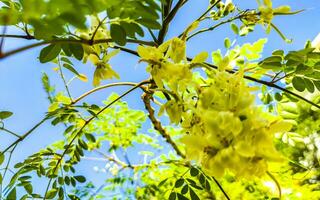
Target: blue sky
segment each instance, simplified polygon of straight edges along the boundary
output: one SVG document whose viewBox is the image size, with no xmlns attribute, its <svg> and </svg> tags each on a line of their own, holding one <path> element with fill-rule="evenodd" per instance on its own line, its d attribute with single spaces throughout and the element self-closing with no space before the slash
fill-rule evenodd
<svg viewBox="0 0 320 200">
<path fill-rule="evenodd" d="M 52 69 L 54 64 L 41 64 L 37 59 L 41 47 L 20 53 L 0 61 L 0 110 L 9 110 L 15 113 L 12 117 L 5 121 L 5 126 L 9 129 L 21 134 L 28 130 L 43 118 L 47 110 L 48 104 L 46 97 L 41 85 L 41 76 L 42 72 L 48 73 L 52 82 L 56 85 L 58 91 L 63 90 L 63 85 L 57 74 Z M 293 50 L 302 48 L 307 39 L 313 39 L 320 31 L 320 9 L 319 0 L 306 0 L 302 1 L 282 0 L 276 0 L 275 6 L 285 4 L 291 5 L 293 10 L 306 9 L 304 12 L 293 16 L 281 16 L 274 19 L 274 23 L 280 28 L 287 37 L 294 39 L 291 44 L 285 43 L 274 30 L 267 36 L 261 26 L 256 26 L 256 31 L 247 37 L 239 38 L 234 35 L 228 25 L 222 27 L 213 32 L 198 36 L 190 40 L 187 47 L 188 56 L 193 56 L 202 51 L 206 51 L 210 52 L 223 47 L 224 38 L 228 37 L 232 40 L 237 38 L 237 43 L 253 42 L 260 38 L 267 37 L 269 39 L 264 52 L 265 57 L 276 49 Z M 44 147 L 54 141 L 61 133 L 63 127 L 53 127 L 48 123 L 42 126 L 17 147 L 16 154 L 13 161 L 17 161 Z M 112 65 L 117 72 L 119 72 L 122 81 L 129 81 L 138 82 L 147 78 L 148 76 L 145 72 L 145 65 L 141 64 L 137 64 L 137 58 L 131 55 L 125 53 L 121 53 L 111 61 Z M 208 0 L 190 0 L 181 10 L 174 20 L 169 30 L 167 39 L 181 33 L 184 29 L 206 9 Z M 71 92 L 74 98 L 93 88 L 91 81 L 94 68 L 92 65 L 84 64 L 78 62 L 76 65 L 78 71 L 87 75 L 90 79 L 88 83 L 83 83 L 78 81 L 71 83 Z M 125 98 L 131 107 L 143 110 L 144 108 L 140 100 L 140 92 L 137 91 Z M 5 42 L 5 50 L 14 49 L 34 42 L 15 39 L 7 39 Z M 90 103 L 101 104 L 101 101 L 106 99 L 112 90 L 104 90 L 86 99 Z M 16 139 L 0 131 L 1 136 L 0 143 L 0 149 L 2 149 Z M 93 164 L 89 163 L 80 167 L 82 174 L 89 175 L 94 179 L 98 178 L 92 170 Z M 252 0 L 238 0 L 234 2 L 244 8 L 256 8 L 256 1 Z M 123 87 L 114 91 L 120 93 L 127 88 Z M 21 33 L 16 30 L 9 29 L 9 33 Z M 207 25 L 212 22 L 204 23 L 203 28 Z M 72 74 L 65 74 L 70 78 Z M 136 48 L 132 44 L 131 48 Z"/>
</svg>

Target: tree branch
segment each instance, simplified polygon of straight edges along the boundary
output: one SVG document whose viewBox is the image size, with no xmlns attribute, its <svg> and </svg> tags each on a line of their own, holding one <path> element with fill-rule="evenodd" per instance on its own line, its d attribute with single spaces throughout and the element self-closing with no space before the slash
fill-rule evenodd
<svg viewBox="0 0 320 200">
<path fill-rule="evenodd" d="M 182 158 L 186 158 L 186 156 L 181 151 L 171 137 L 162 126 L 160 122 L 160 121 L 157 120 L 155 116 L 154 117 L 155 112 L 151 105 L 151 101 L 152 97 L 150 93 L 144 93 L 142 96 L 143 101 L 145 105 L 145 107 L 149 114 L 148 115 L 148 116 L 152 123 L 154 127 L 161 135 L 166 141 L 167 143 L 171 145 L 178 155 L 182 157 Z"/>
<path fill-rule="evenodd" d="M 90 45 L 88 46 L 97 44 L 108 43 L 112 42 L 114 41 L 110 38 L 106 38 L 108 39 L 98 39 L 93 41 L 91 40 L 83 39 L 79 40 L 73 39 L 56 39 L 48 41 L 43 41 L 33 44 L 29 45 L 16 49 L 10 51 L 5 53 L 0 54 L 0 60 L 20 52 L 30 49 L 40 46 L 48 44 L 55 44 L 72 43 Z M 130 39 L 127 39 L 127 42 L 130 43 L 138 44 L 142 44 L 150 46 L 154 46 L 155 44 L 154 42 L 150 41 L 146 41 Z"/>
<path fill-rule="evenodd" d="M 195 36 L 202 33 L 214 30 L 215 29 L 218 27 L 227 23 L 229 23 L 233 21 L 241 18 L 242 16 L 243 15 L 238 15 L 240 16 L 233 17 L 227 20 L 223 21 L 222 21 L 219 23 L 213 26 L 208 28 L 202 29 L 192 34 L 188 37 L 187 36 L 187 41 L 194 37 Z"/>
<path fill-rule="evenodd" d="M 97 91 L 108 88 L 116 86 L 135 86 L 139 83 L 129 82 L 118 82 L 116 83 L 112 83 L 100 86 L 93 89 L 83 94 L 76 99 L 74 100 L 72 104 L 74 104 L 78 102 L 87 96 Z M 143 89 L 144 90 L 146 89 L 142 86 L 145 84 L 147 84 L 150 82 L 145 81 L 147 82 L 143 82 L 145 83 L 139 86 L 139 87 Z"/>
<path fill-rule="evenodd" d="M 163 43 L 164 39 L 169 27 L 170 22 L 172 21 L 175 16 L 177 12 L 188 0 L 179 0 L 175 6 L 168 15 L 167 17 L 166 15 L 164 21 L 163 19 L 162 27 L 159 32 L 158 37 L 158 42 L 159 44 Z"/>
<path fill-rule="evenodd" d="M 222 0 L 219 0 L 217 1 L 213 4 L 209 6 L 209 8 L 195 21 L 201 21 L 203 17 L 205 17 L 210 11 L 212 9 Z"/>
<path fill-rule="evenodd" d="M 3 127 L 0 127 L 0 132 L 1 130 L 10 134 L 18 138 L 22 137 L 17 134 Z"/>
<path fill-rule="evenodd" d="M 217 180 L 216 178 L 212 176 L 212 177 L 214 181 L 222 192 L 226 198 L 228 200 L 230 200 L 230 198 L 225 191 L 222 186 Z"/>
</svg>

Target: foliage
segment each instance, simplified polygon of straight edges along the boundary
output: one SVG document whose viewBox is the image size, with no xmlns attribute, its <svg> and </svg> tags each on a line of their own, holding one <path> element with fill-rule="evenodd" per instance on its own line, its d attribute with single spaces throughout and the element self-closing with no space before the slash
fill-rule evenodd
<svg viewBox="0 0 320 200">
<path fill-rule="evenodd" d="M 177 36 L 167 39 L 167 33 L 175 16 L 189 0 L 122 0 L 76 0 L 72 1 L 54 0 L 1 0 L 0 24 L 3 29 L 0 45 L 0 59 L 43 45 L 39 55 L 39 63 L 54 63 L 54 71 L 62 79 L 64 90 L 59 88 L 48 73 L 43 73 L 42 84 L 50 105 L 43 119 L 24 134 L 17 134 L 5 126 L 8 119 L 14 119 L 14 113 L 6 110 L 0 110 L 0 131 L 15 137 L 15 141 L 5 147 L 1 147 L 0 158 L 0 199 L 149 199 L 274 199 L 319 199 L 320 113 L 320 58 L 319 47 L 308 41 L 303 49 L 288 52 L 276 49 L 269 57 L 261 57 L 267 38 L 253 42 L 240 45 L 228 38 L 224 39 L 225 49 L 217 49 L 210 54 L 204 50 L 192 58 L 187 56 L 188 41 L 196 36 L 216 29 L 224 24 L 230 24 L 230 29 L 239 37 L 245 37 L 253 31 L 256 25 L 262 25 L 268 35 L 273 29 L 285 42 L 291 42 L 272 21 L 276 16 L 299 14 L 302 10 L 292 11 L 289 5 L 274 7 L 271 0 L 257 1 L 256 9 L 247 9 L 232 1 L 211 0 L 206 10 Z M 51 122 L 53 129 L 64 128 L 60 139 L 16 163 L 11 160 L 19 152 L 15 149 L 45 122 Z M 114 69 L 111 60 L 121 52 L 137 56 L 137 62 L 144 64 L 149 78 L 138 83 L 130 82 L 113 82 L 103 85 L 105 81 L 120 79 L 121 74 Z M 104 183 L 98 186 L 79 166 L 85 161 L 103 161 L 106 166 L 93 168 L 98 173 L 103 173 Z M 128 90 L 121 94 L 113 93 L 96 105 L 84 99 L 98 91 L 116 86 L 130 86 Z M 4 53 L 2 46 L 5 39 L 10 37 L 37 42 Z M 86 82 L 90 79 L 94 88 L 76 98 L 71 95 L 70 83 L 78 81 Z M 145 110 L 132 109 L 130 102 L 120 99 L 139 89 Z M 93 76 L 79 71 L 78 62 L 94 66 Z M 20 29 L 25 35 L 6 34 L 7 27 Z M 199 28 L 206 19 L 210 27 L 203 29 Z"/>
</svg>

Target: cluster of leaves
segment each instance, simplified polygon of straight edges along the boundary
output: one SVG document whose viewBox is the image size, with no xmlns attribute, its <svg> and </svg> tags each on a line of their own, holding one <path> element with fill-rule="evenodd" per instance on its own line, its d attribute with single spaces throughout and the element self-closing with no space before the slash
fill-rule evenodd
<svg viewBox="0 0 320 200">
<path fill-rule="evenodd" d="M 135 1 L 131 0 L 120 1 L 110 0 L 96 0 L 92 1 L 87 0 L 79 1 L 55 1 L 33 0 L 13 1 L 5 0 L 1 1 L 4 5 L 0 11 L 1 25 L 18 25 L 23 24 L 23 30 L 28 28 L 28 32 L 38 39 L 43 39 L 48 40 L 57 37 L 65 37 L 69 35 L 68 26 L 86 30 L 86 15 L 95 16 L 102 13 L 106 14 L 110 20 L 120 18 L 120 26 L 118 19 L 111 23 L 111 35 L 117 36 L 113 39 L 119 42 L 118 38 L 121 37 L 121 44 L 127 37 L 135 37 L 135 32 L 142 36 L 143 36 L 142 26 L 152 29 L 156 29 L 160 28 L 160 24 L 157 21 L 159 17 L 158 12 L 160 9 L 158 2 L 150 0 Z"/>
<path fill-rule="evenodd" d="M 309 42 L 304 49 L 297 51 L 291 51 L 286 54 L 286 56 L 282 50 L 277 50 L 272 53 L 272 56 L 268 57 L 261 61 L 259 65 L 262 68 L 271 70 L 276 73 L 282 73 L 286 78 L 288 86 L 291 82 L 292 85 L 297 91 L 302 92 L 306 89 L 311 93 L 315 92 L 315 88 L 320 92 L 320 65 L 319 61 L 320 57 L 320 52 L 314 52 L 315 48 L 310 47 Z"/>
</svg>

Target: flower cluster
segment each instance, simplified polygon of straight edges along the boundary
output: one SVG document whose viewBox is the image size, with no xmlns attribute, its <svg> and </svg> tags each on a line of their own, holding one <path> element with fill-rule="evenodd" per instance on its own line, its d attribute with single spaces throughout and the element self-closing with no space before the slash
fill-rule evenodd
<svg viewBox="0 0 320 200">
<path fill-rule="evenodd" d="M 182 138 L 182 142 L 186 145 L 186 154 L 189 159 L 198 161 L 209 173 L 215 176 L 221 176 L 227 171 L 231 172 L 239 176 L 246 177 L 263 175 L 267 170 L 267 161 L 280 161 L 281 159 L 273 144 L 273 135 L 278 132 L 287 131 L 291 128 L 290 124 L 278 118 L 268 115 L 255 105 L 253 93 L 251 94 L 252 88 L 246 85 L 243 79 L 243 75 L 240 71 L 236 74 L 231 74 L 225 71 L 217 71 L 212 72 L 209 82 L 209 86 L 199 91 L 199 98 L 197 106 L 190 116 L 192 116 L 189 120 L 185 120 L 182 124 L 188 134 Z"/>
<path fill-rule="evenodd" d="M 160 90 L 170 94 L 173 98 L 167 101 L 160 109 L 160 114 L 165 110 L 169 117 L 171 122 L 181 126 L 186 134 L 182 137 L 181 141 L 185 144 L 187 159 L 197 161 L 210 174 L 217 176 L 221 176 L 227 171 L 231 172 L 239 176 L 246 177 L 263 175 L 267 170 L 267 161 L 278 161 L 282 159 L 273 144 L 273 137 L 275 133 L 289 130 L 292 126 L 280 118 L 274 117 L 263 112 L 259 107 L 255 105 L 255 99 L 252 93 L 254 88 L 248 86 L 243 78 L 243 70 L 239 70 L 236 74 L 226 71 L 232 68 L 230 60 L 220 58 L 221 62 L 217 63 L 219 69 L 209 69 L 207 65 L 203 63 L 207 58 L 207 53 L 199 53 L 190 63 L 186 58 L 185 41 L 178 38 L 174 38 L 158 47 L 138 47 L 138 52 L 142 61 L 147 62 L 149 70 L 156 85 Z M 203 76 L 196 76 L 192 70 L 195 66 L 205 67 L 207 73 Z"/>
</svg>

